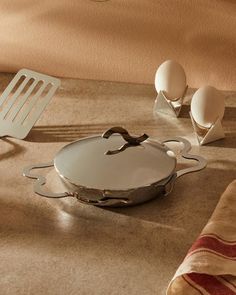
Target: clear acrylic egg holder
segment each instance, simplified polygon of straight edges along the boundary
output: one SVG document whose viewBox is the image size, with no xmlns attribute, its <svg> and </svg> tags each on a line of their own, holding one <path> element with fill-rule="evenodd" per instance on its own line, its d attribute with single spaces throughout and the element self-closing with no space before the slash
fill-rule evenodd
<svg viewBox="0 0 236 295">
<path fill-rule="evenodd" d="M 225 137 L 221 121 L 219 118 L 208 128 L 200 126 L 197 123 L 194 119 L 190 111 L 190 116 L 194 130 L 198 140 L 199 144 L 202 145 L 221 139 Z"/>
<path fill-rule="evenodd" d="M 180 98 L 172 100 L 169 100 L 165 95 L 163 91 L 159 91 L 159 92 L 156 98 L 154 106 L 154 113 L 159 112 L 159 113 L 163 113 L 171 116 L 178 117 L 180 113 L 183 103 L 188 87 L 187 85 L 186 87 L 183 94 Z"/>
</svg>

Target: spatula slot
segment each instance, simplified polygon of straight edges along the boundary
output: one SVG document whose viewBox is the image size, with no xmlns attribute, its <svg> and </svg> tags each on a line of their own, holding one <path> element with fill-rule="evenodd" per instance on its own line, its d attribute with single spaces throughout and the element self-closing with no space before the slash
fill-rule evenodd
<svg viewBox="0 0 236 295">
<path fill-rule="evenodd" d="M 47 97 L 46 96 L 52 88 L 54 86 L 50 83 L 48 83 L 46 87 L 43 91 L 41 97 L 43 98 Z"/>
<path fill-rule="evenodd" d="M 31 94 L 33 96 L 37 93 L 44 83 L 41 79 L 39 82 L 38 80 L 38 82 L 34 88 Z"/>
<path fill-rule="evenodd" d="M 32 77 L 31 79 L 29 79 L 27 83 L 22 90 L 19 95 L 15 97 L 13 96 L 8 105 L 7 104 L 8 110 L 9 111 L 5 114 L 4 119 L 6 119 L 10 121 L 14 121 L 18 113 L 25 103 L 30 96 L 34 88 L 37 83 Z"/>
<path fill-rule="evenodd" d="M 37 94 L 32 100 L 32 103 L 29 107 L 28 105 L 28 110 L 24 112 L 23 116 L 21 117 L 21 121 L 18 123 L 20 123 L 24 126 L 28 124 L 28 123 L 32 123 L 32 119 L 33 121 L 35 117 L 37 117 L 40 112 L 42 112 L 46 105 L 47 105 L 48 101 L 51 97 L 55 91 L 55 87 L 50 83 L 48 83 L 41 88 Z"/>
<path fill-rule="evenodd" d="M 30 94 L 26 97 L 22 97 L 21 102 L 21 103 L 16 110 L 14 114 L 15 115 L 13 119 L 13 121 L 18 123 L 21 124 L 25 119 L 28 114 L 32 109 L 37 102 L 38 98 L 40 97 L 41 93 L 46 85 L 43 81 L 36 81 L 31 85 L 33 85 L 33 89 Z"/>
<path fill-rule="evenodd" d="M 26 76 L 24 76 L 24 75 L 20 77 L 20 79 L 15 81 L 16 83 L 12 85 L 13 88 L 8 89 L 7 87 L 4 92 L 2 94 L 0 100 L 0 113 L 4 108 L 7 105 L 11 99 L 13 95 L 19 87 L 23 82 L 25 80 Z M 13 83 L 13 80 L 12 81 Z"/>
</svg>

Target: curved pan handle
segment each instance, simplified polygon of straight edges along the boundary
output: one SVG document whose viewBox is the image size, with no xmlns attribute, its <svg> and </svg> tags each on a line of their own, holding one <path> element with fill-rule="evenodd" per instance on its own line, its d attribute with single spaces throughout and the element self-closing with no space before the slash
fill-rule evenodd
<svg viewBox="0 0 236 295">
<path fill-rule="evenodd" d="M 70 194 L 66 192 L 62 193 L 54 193 L 46 191 L 42 189 L 42 186 L 46 184 L 46 179 L 44 176 L 36 174 L 31 174 L 31 170 L 35 169 L 39 169 L 46 168 L 54 166 L 54 163 L 52 162 L 48 162 L 50 163 L 38 164 L 32 165 L 25 168 L 24 168 L 23 172 L 23 176 L 33 179 L 35 179 L 37 180 L 34 185 L 34 192 L 42 196 L 49 198 L 62 198 L 70 196 Z"/>
<path fill-rule="evenodd" d="M 191 149 L 191 143 L 187 140 L 181 137 L 172 137 L 174 138 L 167 139 L 162 142 L 162 143 L 173 142 L 177 142 L 182 143 L 184 144 L 184 148 L 182 149 L 180 153 L 183 158 L 197 161 L 198 163 L 197 165 L 187 168 L 177 171 L 177 178 L 189 173 L 195 172 L 201 170 L 205 168 L 207 164 L 207 160 L 204 158 L 200 156 L 196 155 L 192 155 L 188 153 Z"/>
<path fill-rule="evenodd" d="M 129 203 L 129 200 L 124 198 L 114 198 L 107 196 L 103 196 L 99 199 L 95 200 L 89 199 L 86 197 L 80 196 L 78 192 L 71 192 L 55 193 L 47 191 L 42 187 L 46 184 L 46 179 L 44 176 L 40 175 L 32 174 L 31 171 L 35 169 L 39 169 L 46 168 L 54 166 L 54 162 L 50 162 L 48 163 L 31 165 L 23 169 L 23 176 L 33 179 L 36 179 L 34 186 L 34 192 L 39 195 L 48 198 L 59 198 L 72 197 L 76 198 L 79 202 L 86 204 L 101 206 L 107 206 L 108 202 L 111 206 L 111 203 L 115 203 L 118 201 L 122 203 L 127 204 Z"/>
</svg>

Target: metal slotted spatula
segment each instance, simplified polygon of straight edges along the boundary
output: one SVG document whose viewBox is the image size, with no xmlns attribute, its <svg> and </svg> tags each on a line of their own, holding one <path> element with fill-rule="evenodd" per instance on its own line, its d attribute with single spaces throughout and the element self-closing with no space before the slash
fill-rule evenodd
<svg viewBox="0 0 236 295">
<path fill-rule="evenodd" d="M 9 136 L 20 139 L 24 139 L 28 134 L 50 101 L 55 92 L 60 85 L 60 80 L 50 76 L 42 74 L 26 69 L 21 69 L 15 76 L 1 95 L 0 100 L 0 137 Z"/>
</svg>

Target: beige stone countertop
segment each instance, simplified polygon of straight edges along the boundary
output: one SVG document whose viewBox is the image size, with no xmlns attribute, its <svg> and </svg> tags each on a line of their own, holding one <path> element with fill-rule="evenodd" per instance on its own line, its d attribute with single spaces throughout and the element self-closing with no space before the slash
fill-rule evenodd
<svg viewBox="0 0 236 295">
<path fill-rule="evenodd" d="M 154 118 L 152 110 L 156 94 L 153 85 L 142 85 L 96 81 L 64 79 L 61 87 L 25 141 L 9 138 L 1 139 L 0 160 L 0 295 L 24 295 L 29 294 L 42 295 L 89 295 L 97 294 L 122 295 L 126 294 L 133 295 L 140 294 L 145 295 L 164 294 L 167 286 L 190 246 L 208 220 L 225 188 L 236 176 L 236 92 L 226 92 L 226 110 L 224 120 L 225 139 L 199 147 L 196 140 L 188 114 L 190 97 L 194 89 L 190 89 L 179 119 L 161 115 Z M 208 162 L 207 168 L 199 172 L 186 175 L 177 180 L 173 192 L 166 197 L 161 197 L 139 206 L 127 208 L 104 209 L 69 201 L 51 200 L 36 195 L 33 191 L 33 180 L 22 177 L 22 168 L 30 164 L 47 162 L 53 159 L 56 152 L 67 143 L 82 137 L 100 133 L 117 124 L 129 129 L 130 133 L 139 134 L 144 132 L 157 139 L 161 140 L 170 136 L 182 136 L 190 140 L 193 146 L 192 151 L 207 158 Z M 8 74 L 0 74 L 0 91 L 2 92 L 12 77 Z M 52 177 L 49 184 L 59 190 L 53 183 Z"/>
</svg>

